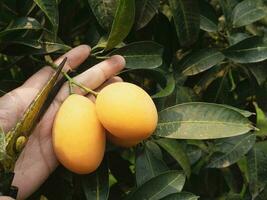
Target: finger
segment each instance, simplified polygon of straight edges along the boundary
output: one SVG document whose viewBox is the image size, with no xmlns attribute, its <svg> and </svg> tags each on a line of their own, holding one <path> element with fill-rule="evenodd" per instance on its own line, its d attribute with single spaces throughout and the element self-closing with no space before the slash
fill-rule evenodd
<svg viewBox="0 0 267 200">
<path fill-rule="evenodd" d="M 101 91 L 103 88 L 110 84 L 117 82 L 121 82 L 123 81 L 122 78 L 121 78 L 117 76 L 113 77 L 109 79 L 94 91 L 98 92 Z M 87 97 L 88 98 L 92 101 L 95 102 L 96 98 L 94 95 L 88 94 Z"/>
<path fill-rule="evenodd" d="M 75 80 L 89 88 L 94 89 L 98 88 L 101 85 L 107 80 L 109 79 L 122 70 L 125 66 L 125 61 L 123 57 L 122 56 L 116 55 L 94 66 L 81 74 L 75 78 Z"/>
<path fill-rule="evenodd" d="M 63 70 L 66 71 L 70 69 L 74 69 L 78 67 L 80 64 L 84 62 L 89 55 L 91 50 L 89 46 L 85 45 L 80 45 L 67 52 L 67 53 L 63 55 L 55 61 L 55 64 L 59 65 L 63 60 L 67 56 L 67 60 Z M 54 72 L 54 71 L 55 70 L 48 66 L 46 66 L 41 69 L 26 81 L 22 86 L 23 87 L 33 87 L 37 89 L 41 89 Z"/>
<path fill-rule="evenodd" d="M 115 76 L 109 79 L 95 90 L 98 92 L 102 90 L 102 89 L 108 85 L 112 84 L 113 83 L 119 82 L 123 82 L 123 79 L 122 78 L 118 76 Z"/>
<path fill-rule="evenodd" d="M 93 90 L 97 88 L 101 85 L 107 80 L 115 74 L 122 70 L 123 69 L 125 65 L 125 61 L 123 57 L 121 56 L 112 56 L 112 57 L 96 65 L 74 78 L 75 81 Z M 69 88 L 68 84 L 65 84 L 61 89 L 55 99 L 60 104 L 69 94 Z M 75 87 L 74 91 L 76 94 L 80 94 L 82 95 L 86 94 L 86 92 L 76 87 Z"/>
</svg>

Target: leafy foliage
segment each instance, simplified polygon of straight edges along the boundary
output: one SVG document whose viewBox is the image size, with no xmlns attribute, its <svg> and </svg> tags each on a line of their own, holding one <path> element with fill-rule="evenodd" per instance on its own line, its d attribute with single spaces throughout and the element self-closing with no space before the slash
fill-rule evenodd
<svg viewBox="0 0 267 200">
<path fill-rule="evenodd" d="M 266 59 L 267 51 L 267 42 L 262 38 L 256 36 L 249 38 L 245 39 L 226 49 L 225 48 L 224 54 L 229 58 L 235 61 L 235 62 L 244 63 L 249 63 L 258 62 L 262 61 Z"/>
<path fill-rule="evenodd" d="M 224 55 L 220 52 L 216 50 L 210 49 L 203 49 L 196 52 L 192 53 L 185 57 L 181 62 L 182 62 L 181 65 L 183 69 L 182 73 L 188 76 L 197 74 L 203 71 L 205 71 L 224 60 Z"/>
<path fill-rule="evenodd" d="M 256 138 L 255 134 L 248 133 L 248 134 L 243 135 L 230 138 L 220 139 L 216 140 L 214 143 L 214 152 L 211 157 L 207 167 L 222 168 L 227 167 L 236 162 L 250 150 L 253 146 L 255 142 L 255 138 Z"/>
<path fill-rule="evenodd" d="M 191 172 L 190 162 L 188 157 L 185 152 L 185 151 L 182 146 L 177 142 L 179 141 L 168 139 L 161 139 L 156 142 L 160 145 L 160 146 L 174 158 L 180 165 L 181 166 L 188 177 L 190 176 Z"/>
<path fill-rule="evenodd" d="M 107 42 L 105 49 L 105 50 L 109 50 L 113 48 L 117 45 L 124 40 L 124 39 L 129 33 L 134 22 L 135 14 L 135 2 L 134 0 L 122 1 L 124 0 L 119 0 L 117 8 L 112 26 Z M 123 25 L 123 26 L 120 25 L 124 24 Z"/>
<path fill-rule="evenodd" d="M 149 141 L 143 147 L 139 147 L 137 148 L 136 157 L 136 180 L 137 186 L 141 185 L 150 179 L 168 170 L 169 170 L 163 159 L 162 153 L 159 147 L 154 143 Z"/>
<path fill-rule="evenodd" d="M 190 45 L 196 41 L 198 37 L 199 30 L 200 24 L 200 17 L 199 12 L 198 1 L 188 0 L 169 0 L 170 7 L 175 25 L 177 34 L 179 41 L 182 46 L 186 46 Z"/>
<path fill-rule="evenodd" d="M 255 1 L 249 0 L 245 0 L 247 1 L 243 1 L 236 5 L 233 11 L 233 26 L 236 27 L 244 26 L 252 23 L 262 18 L 266 15 L 266 7 L 262 1 L 260 0 L 253 0 Z"/>
<path fill-rule="evenodd" d="M 92 174 L 90 174 L 81 178 L 82 182 L 82 185 L 86 199 L 97 199 L 95 200 L 102 199 L 106 199 L 108 198 L 109 190 L 109 182 L 108 167 L 106 162 L 104 160 L 98 170 Z"/>
<path fill-rule="evenodd" d="M 111 145 L 107 147 L 105 159 L 98 170 L 91 174 L 82 176 L 73 174 L 62 167 L 56 170 L 30 199 L 46 198 L 51 199 L 108 199 L 112 200 L 125 199 L 181 199 L 186 200 L 207 199 L 266 199 L 267 192 L 266 151 L 267 73 L 266 67 L 267 59 L 267 17 L 266 0 L 90 0 L 66 1 L 54 0 L 1 0 L 0 5 L 0 96 L 20 85 L 45 64 L 45 55 L 54 58 L 80 44 L 89 44 L 92 48 L 91 56 L 77 71 L 78 73 L 115 54 L 124 55 L 126 62 L 126 69 L 120 73 L 124 80 L 140 85 L 151 95 L 159 112 L 159 123 L 154 135 L 132 149 L 123 149 Z M 45 88 L 26 111 L 23 118 L 13 131 L 6 134 L 0 129 L 0 161 L 7 158 L 6 150 L 13 149 L 15 140 L 10 143 L 12 136 L 29 135 L 32 127 L 36 118 L 54 85 L 58 72 L 47 84 Z M 5 174 L 0 165 L 0 190 L 7 190 L 13 176 Z"/>
<path fill-rule="evenodd" d="M 145 68 L 143 69 L 150 68 L 156 68 L 161 66 L 162 64 L 162 56 L 163 50 L 162 46 L 156 43 L 148 41 L 142 41 L 140 42 L 135 42 L 115 50 L 108 54 L 109 55 L 117 55 L 115 54 L 123 55 L 126 61 L 126 68 L 136 69 L 137 68 Z"/>
<path fill-rule="evenodd" d="M 170 171 L 161 174 L 153 178 L 146 182 L 134 191 L 128 195 L 129 196 L 125 199 L 133 199 L 131 200 L 138 199 L 153 199 L 153 200 L 157 199 L 161 199 L 161 198 L 173 193 L 180 192 L 182 189 L 185 182 L 185 177 L 182 172 L 176 171 Z"/>
<path fill-rule="evenodd" d="M 159 118 L 158 127 L 154 134 L 163 137 L 181 139 L 210 139 L 233 136 L 243 134 L 249 131 L 253 128 L 248 120 L 240 113 L 228 108 L 221 105 L 212 104 L 208 103 L 199 103 L 195 102 L 193 103 L 186 103 L 167 108 L 159 113 Z"/>
</svg>

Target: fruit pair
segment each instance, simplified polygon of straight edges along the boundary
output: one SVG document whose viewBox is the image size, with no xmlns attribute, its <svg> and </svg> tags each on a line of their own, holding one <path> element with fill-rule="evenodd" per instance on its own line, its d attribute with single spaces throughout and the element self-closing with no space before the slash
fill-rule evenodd
<svg viewBox="0 0 267 200">
<path fill-rule="evenodd" d="M 75 173 L 84 174 L 95 171 L 100 164 L 104 156 L 106 139 L 105 132 L 105 128 L 107 131 L 107 138 L 112 142 L 120 146 L 127 147 L 133 146 L 150 136 L 156 128 L 158 117 L 156 108 L 150 96 L 141 88 L 133 84 L 124 82 L 109 84 L 98 94 L 95 104 L 85 97 L 75 94 L 68 97 L 63 103 L 58 112 L 54 122 L 53 131 L 53 145 L 55 153 L 59 161 L 67 168 Z"/>
</svg>

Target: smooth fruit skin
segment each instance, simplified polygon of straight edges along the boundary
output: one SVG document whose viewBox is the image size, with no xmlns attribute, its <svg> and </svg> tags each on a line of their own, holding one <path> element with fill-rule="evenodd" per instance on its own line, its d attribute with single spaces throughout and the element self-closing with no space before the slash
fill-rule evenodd
<svg viewBox="0 0 267 200">
<path fill-rule="evenodd" d="M 125 139 L 135 141 L 140 141 L 144 139 L 149 137 L 154 131 L 157 125 L 158 117 L 156 107 L 153 101 L 149 95 L 141 88 L 136 85 L 130 83 L 124 82 L 118 82 L 109 85 L 102 89 L 98 95 L 96 101 L 96 107 L 97 115 L 99 119 L 102 124 L 111 134 L 120 139 Z"/>
<path fill-rule="evenodd" d="M 90 173 L 96 170 L 100 164 L 103 158 L 105 150 L 105 146 L 106 140 L 105 131 L 97 117 L 94 103 L 87 98 L 79 95 L 73 94 L 68 97 L 63 103 L 60 108 L 57 114 L 54 122 L 52 139 L 53 143 L 54 151 L 60 163 L 68 169 L 76 173 L 81 174 L 85 174 Z"/>
</svg>

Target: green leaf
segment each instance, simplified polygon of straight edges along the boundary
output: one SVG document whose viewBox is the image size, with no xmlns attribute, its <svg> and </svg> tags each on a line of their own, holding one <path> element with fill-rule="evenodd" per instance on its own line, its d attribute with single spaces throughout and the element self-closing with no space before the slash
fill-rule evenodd
<svg viewBox="0 0 267 200">
<path fill-rule="evenodd" d="M 6 154 L 6 150 L 7 142 L 6 144 L 5 134 L 3 129 L 0 124 L 0 161 L 4 159 Z"/>
<path fill-rule="evenodd" d="M 177 193 L 171 194 L 161 199 L 162 200 L 198 200 L 199 198 L 199 196 L 197 196 L 191 193 L 185 192 L 179 192 L 181 193 Z"/>
<path fill-rule="evenodd" d="M 227 167 L 220 170 L 221 171 L 223 176 L 226 183 L 226 184 L 231 192 L 230 193 L 232 196 L 234 193 L 238 193 L 240 190 L 240 185 L 239 187 L 240 181 L 238 178 L 240 178 L 236 174 L 236 173 L 233 169 L 234 166 L 230 167 Z M 243 159 L 245 158 L 243 156 L 240 160 L 241 161 Z M 228 197 L 229 193 L 227 196 L 227 200 L 229 196 Z M 241 200 L 240 197 L 238 198 Z M 235 199 L 234 197 L 233 199 Z"/>
<path fill-rule="evenodd" d="M 188 178 L 189 177 L 190 177 L 191 172 L 191 168 L 189 158 L 188 158 L 184 148 L 182 146 L 178 141 L 171 139 L 160 139 L 156 141 L 166 152 L 167 152 L 177 161 L 184 171 Z"/>
<path fill-rule="evenodd" d="M 255 133 L 259 136 L 267 136 L 267 119 L 265 114 L 261 108 L 260 108 L 256 102 L 254 104 L 253 102 L 256 111 L 257 121 L 256 120 L 256 125 L 259 130 Z"/>
<path fill-rule="evenodd" d="M 165 87 L 157 93 L 151 96 L 153 98 L 160 98 L 168 96 L 174 91 L 175 87 L 175 80 L 173 76 L 172 75 L 168 75 L 167 78 L 167 82 Z"/>
<path fill-rule="evenodd" d="M 10 52 L 7 50 L 6 54 L 11 55 L 32 55 L 45 54 L 54 52 L 58 51 L 65 52 L 71 49 L 71 47 L 67 46 L 67 45 L 54 42 L 50 42 L 46 41 L 45 42 L 36 40 L 18 39 L 15 39 L 11 41 L 6 41 L 6 43 L 12 46 L 12 45 L 19 46 L 19 48 L 12 48 L 11 52 Z"/>
<path fill-rule="evenodd" d="M 24 18 L 19 18 L 10 22 L 10 23 L 4 30 L 0 32 L 0 38 L 5 35 L 11 32 L 19 31 L 24 30 L 38 30 L 42 29 L 42 27 L 39 22 L 35 19 L 30 17 L 22 17 Z"/>
<path fill-rule="evenodd" d="M 194 87 L 194 89 L 195 93 L 199 95 L 205 92 L 207 89 L 213 82 L 222 77 L 225 75 L 226 71 L 225 67 L 222 66 L 222 65 L 218 65 L 213 67 L 212 68 L 204 73 L 202 77 L 199 81 Z"/>
<path fill-rule="evenodd" d="M 253 197 L 257 196 L 264 188 L 266 186 L 267 182 L 267 167 L 266 169 L 267 163 L 267 142 L 265 141 L 263 142 L 258 142 L 254 147 L 249 153 L 247 156 L 249 177 L 249 189 Z"/>
<path fill-rule="evenodd" d="M 143 41 L 139 42 L 135 42 L 118 49 L 115 50 L 108 54 L 109 56 L 118 54 L 123 56 L 125 58 L 126 62 L 126 68 L 134 69 L 143 68 L 143 69 L 150 68 L 156 68 L 162 65 L 162 61 L 163 47 L 160 45 L 154 42 L 150 41 Z"/>
<path fill-rule="evenodd" d="M 179 104 L 175 106 L 167 108 L 159 113 L 159 120 L 157 128 L 154 134 L 163 137 L 181 139 L 211 139 L 228 137 L 235 136 L 247 133 L 251 130 L 255 129 L 251 124 L 248 119 L 238 112 L 218 104 L 207 103 L 201 102 L 194 102 L 190 103 Z"/>
<path fill-rule="evenodd" d="M 157 200 L 162 198 L 170 194 L 180 192 L 182 189 L 185 183 L 185 175 L 182 173 L 178 171 L 170 171 L 161 174 L 153 178 L 148 181 L 131 193 L 126 197 L 126 200 L 133 200 L 142 199 Z"/>
<path fill-rule="evenodd" d="M 124 40 L 129 33 L 133 25 L 135 17 L 135 0 L 119 0 L 114 20 L 112 26 L 111 31 L 108 38 L 107 44 L 105 50 L 109 50 L 113 48 Z"/>
<path fill-rule="evenodd" d="M 135 27 L 137 30 L 142 28 L 146 26 L 148 24 L 158 11 L 158 9 L 160 5 L 160 0 L 136 0 L 136 20 Z"/>
<path fill-rule="evenodd" d="M 169 0 L 169 3 L 170 7 L 173 17 L 176 29 L 176 31 L 179 41 L 182 46 L 189 46 L 195 42 L 198 38 L 199 31 L 200 27 L 200 18 L 198 5 L 198 1 L 192 0 Z"/>
<path fill-rule="evenodd" d="M 263 86 L 265 82 L 267 79 L 267 69 L 264 63 L 255 63 L 257 64 L 253 64 L 247 65 L 247 68 L 252 74 L 255 78 L 259 86 Z"/>
<path fill-rule="evenodd" d="M 183 103 L 192 102 L 199 100 L 199 98 L 194 92 L 194 90 L 188 87 L 181 86 L 177 86 L 176 89 L 176 94 L 175 103 L 174 105 Z"/>
<path fill-rule="evenodd" d="M 201 49 L 203 50 L 199 50 L 190 54 L 183 59 L 182 59 L 181 63 L 183 71 L 182 72 L 183 74 L 188 76 L 195 75 L 199 73 L 207 70 L 224 60 L 224 55 L 220 52 L 214 49 Z"/>
<path fill-rule="evenodd" d="M 53 31 L 55 35 L 55 39 L 56 39 L 57 31 L 58 31 L 59 19 L 58 6 L 56 1 L 54 0 L 34 0 L 34 1 L 38 6 L 44 13 L 45 14 L 52 25 L 53 27 Z"/>
<path fill-rule="evenodd" d="M 207 2 L 203 0 L 202 0 L 200 4 L 199 3 L 200 15 L 200 29 L 201 29 L 208 32 L 216 32 L 218 29 L 218 17 L 216 16 L 216 12 L 214 8 L 210 5 L 211 4 Z"/>
<path fill-rule="evenodd" d="M 194 102 L 199 100 L 199 97 L 195 94 L 194 90 L 188 87 L 180 86 L 180 82 L 178 85 L 177 83 L 173 93 L 169 96 L 167 98 L 164 105 L 164 108 L 170 107 L 178 104 L 190 102 Z"/>
<path fill-rule="evenodd" d="M 122 71 L 120 74 L 124 79 L 128 79 L 128 81 L 133 82 L 138 82 L 142 85 L 143 80 L 151 80 L 156 86 L 155 90 L 150 91 L 151 96 L 153 99 L 162 98 L 171 95 L 175 89 L 175 81 L 172 74 L 171 73 L 167 74 L 166 73 L 166 72 L 159 68 L 155 69 L 145 69 L 139 68 L 141 69 L 136 68 L 138 69 L 130 69 Z M 150 88 L 145 85 L 143 85 L 144 88 L 149 90 Z"/>
<path fill-rule="evenodd" d="M 247 164 L 248 172 L 249 186 L 249 190 L 252 196 L 257 196 L 263 189 L 265 185 L 264 182 L 261 181 L 258 172 L 260 171 L 264 171 L 262 166 L 261 165 L 261 164 L 265 164 L 266 167 L 267 162 L 267 158 L 261 154 L 264 153 L 258 149 L 254 148 L 250 150 L 247 156 Z"/>
<path fill-rule="evenodd" d="M 216 140 L 214 143 L 215 152 L 211 157 L 208 163 L 207 167 L 210 168 L 224 168 L 229 166 L 235 163 L 243 157 L 253 146 L 255 144 L 256 136 L 254 133 L 248 133 L 248 134 L 227 138 Z"/>
<path fill-rule="evenodd" d="M 168 170 L 168 168 L 164 161 L 163 161 L 161 149 L 158 146 L 158 145 L 153 142 L 149 141 L 147 141 L 144 146 L 138 146 L 136 152 L 135 173 L 136 171 L 136 182 L 138 187 L 145 183 L 145 182 L 158 175 Z"/>
<path fill-rule="evenodd" d="M 117 0 L 88 0 L 88 2 L 92 11 L 98 22 L 102 27 L 104 29 L 107 31 L 111 30 L 112 24 L 116 11 L 117 6 L 119 1 Z"/>
<path fill-rule="evenodd" d="M 109 175 L 107 163 L 104 161 L 97 170 L 97 171 L 92 174 L 82 176 L 81 178 L 82 186 L 85 196 L 87 200 L 106 200 L 108 199 L 109 189 Z"/>
<path fill-rule="evenodd" d="M 233 110 L 240 113 L 241 114 L 245 117 L 249 117 L 255 114 L 250 112 L 249 111 L 240 109 L 229 105 L 224 104 L 220 104 L 223 106 Z"/>
<path fill-rule="evenodd" d="M 241 63 L 248 63 L 259 62 L 264 60 L 267 59 L 267 41 L 265 41 L 261 38 L 257 36 L 253 37 L 251 37 L 243 40 L 232 46 L 231 46 L 223 51 L 224 55 L 228 58 L 236 62 Z"/>
<path fill-rule="evenodd" d="M 195 164 L 201 157 L 202 155 L 202 151 L 198 146 L 189 144 L 186 147 L 186 153 L 188 158 L 191 165 Z M 196 140 L 199 141 L 201 140 Z"/>
<path fill-rule="evenodd" d="M 209 148 L 205 142 L 206 141 L 198 140 L 187 140 L 187 144 L 190 145 L 192 145 L 200 149 L 205 152 L 208 152 L 209 150 Z"/>
<path fill-rule="evenodd" d="M 244 0 L 236 5 L 233 11 L 233 26 L 235 27 L 239 27 L 247 25 L 259 20 L 265 16 L 267 15 L 267 8 L 264 4 L 262 0 Z"/>
<path fill-rule="evenodd" d="M 249 182 L 248 179 L 249 179 L 248 176 L 248 168 L 247 159 L 245 156 L 237 162 L 238 167 L 240 171 L 242 174 L 242 176 L 245 182 Z"/>
<path fill-rule="evenodd" d="M 242 32 L 236 32 L 238 33 L 233 33 L 229 35 L 228 39 L 231 46 L 232 45 L 237 44 L 239 42 L 240 42 L 245 39 L 251 37 L 249 34 Z"/>
<path fill-rule="evenodd" d="M 11 131 L 7 133 L 6 139 L 8 143 L 7 148 L 7 152 L 10 157 L 15 157 L 17 152 L 16 151 L 15 145 L 18 137 L 22 136 L 22 135 L 27 137 L 30 135 L 31 131 L 34 127 L 39 116 L 41 109 L 43 106 L 49 94 L 53 88 L 61 72 L 61 71 L 65 64 L 66 60 L 66 57 L 54 73 L 36 96 L 35 98 L 26 110 L 22 118 Z"/>
<path fill-rule="evenodd" d="M 239 0 L 219 0 L 220 5 L 222 8 L 226 23 L 227 27 L 229 28 L 232 24 L 232 13 L 234 8 L 239 2 Z"/>
</svg>

